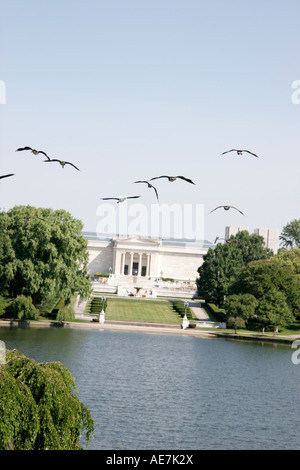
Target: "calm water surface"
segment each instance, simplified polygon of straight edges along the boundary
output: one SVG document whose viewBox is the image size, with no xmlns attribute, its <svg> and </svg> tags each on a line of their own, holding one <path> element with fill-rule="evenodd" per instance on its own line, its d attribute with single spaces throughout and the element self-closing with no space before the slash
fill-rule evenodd
<svg viewBox="0 0 300 470">
<path fill-rule="evenodd" d="M 291 357 L 293 350 L 288 346 L 229 341 L 220 339 L 204 339 L 183 336 L 96 330 L 70 329 L 1 327 L 0 340 L 4 340 L 8 349 L 15 348 L 39 362 L 48 361 L 62 361 L 74 376 L 80 399 L 89 409 L 96 424 L 95 437 L 87 449 L 140 449 L 300 449 L 299 431 L 300 427 L 299 411 L 300 407 L 300 365 L 292 364 Z"/>
</svg>

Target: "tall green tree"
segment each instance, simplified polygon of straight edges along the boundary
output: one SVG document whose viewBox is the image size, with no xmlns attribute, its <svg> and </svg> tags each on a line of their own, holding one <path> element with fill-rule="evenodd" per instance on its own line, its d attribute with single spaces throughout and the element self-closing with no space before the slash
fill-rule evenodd
<svg viewBox="0 0 300 470">
<path fill-rule="evenodd" d="M 264 242 L 263 237 L 255 234 L 251 235 L 246 231 L 240 231 L 237 235 L 233 236 L 224 244 L 218 244 L 215 249 L 209 249 L 207 253 L 204 257 L 204 261 L 202 265 L 198 270 L 199 276 L 197 280 L 197 286 L 198 294 L 207 301 L 213 302 L 220 306 L 224 304 L 225 299 L 231 285 L 237 278 L 242 268 L 250 262 L 254 260 L 263 259 L 267 259 L 273 256 L 273 252 L 264 246 Z"/>
<path fill-rule="evenodd" d="M 252 294 L 258 300 L 265 298 L 268 294 L 270 299 L 275 291 L 283 294 L 289 307 L 295 316 L 300 315 L 300 275 L 295 272 L 296 268 L 292 261 L 288 263 L 288 259 L 282 252 L 268 260 L 260 260 L 252 262 L 243 268 L 235 282 L 230 287 L 229 294 Z M 292 252 L 290 258 L 294 259 L 294 253 Z"/>
<path fill-rule="evenodd" d="M 289 305 L 283 292 L 276 290 L 273 291 L 269 291 L 263 298 L 259 299 L 258 306 L 256 310 L 257 319 L 262 325 L 267 326 L 277 326 L 284 325 L 292 321 L 293 321 L 293 316 L 292 311 Z"/>
<path fill-rule="evenodd" d="M 294 219 L 286 225 L 283 229 L 281 234 L 279 238 L 283 247 L 286 248 L 300 248 L 300 219 Z"/>
<path fill-rule="evenodd" d="M 234 294 L 227 297 L 225 304 L 226 315 L 229 317 L 238 318 L 242 318 L 246 323 L 254 317 L 255 313 L 258 303 L 257 299 L 251 294 Z"/>
<path fill-rule="evenodd" d="M 23 294 L 31 297 L 34 304 L 38 305 L 44 302 L 52 303 L 59 298 L 68 299 L 76 292 L 87 298 L 91 291 L 91 282 L 87 270 L 88 259 L 87 242 L 82 235 L 82 222 L 74 218 L 67 212 L 63 210 L 55 210 L 44 208 L 37 208 L 30 206 L 17 206 L 7 212 L 0 213 L 0 227 L 3 228 L 0 237 L 0 293 L 13 297 Z"/>
</svg>

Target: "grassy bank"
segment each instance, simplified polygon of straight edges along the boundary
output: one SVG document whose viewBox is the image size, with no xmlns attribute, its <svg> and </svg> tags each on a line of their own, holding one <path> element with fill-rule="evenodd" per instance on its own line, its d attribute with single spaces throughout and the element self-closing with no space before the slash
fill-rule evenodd
<svg viewBox="0 0 300 470">
<path fill-rule="evenodd" d="M 160 323 L 181 324 L 182 320 L 181 316 L 172 308 L 172 301 L 145 300 L 112 298 L 108 298 L 106 313 L 105 318 L 108 320 L 135 321 Z"/>
</svg>

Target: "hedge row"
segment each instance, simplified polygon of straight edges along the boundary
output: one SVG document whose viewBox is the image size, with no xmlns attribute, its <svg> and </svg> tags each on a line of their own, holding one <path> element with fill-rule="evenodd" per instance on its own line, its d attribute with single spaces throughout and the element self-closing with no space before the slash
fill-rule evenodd
<svg viewBox="0 0 300 470">
<path fill-rule="evenodd" d="M 184 303 L 179 301 L 173 301 L 172 304 L 173 309 L 183 318 L 185 314 L 185 310 Z M 186 310 L 186 315 L 188 319 L 193 319 L 193 315 L 191 310 L 188 306 Z"/>
<path fill-rule="evenodd" d="M 224 309 L 221 309 L 214 304 L 212 303 L 205 303 L 206 307 L 209 312 L 217 322 L 222 322 L 226 321 L 226 313 Z"/>
<path fill-rule="evenodd" d="M 100 314 L 100 313 L 102 310 L 102 301 L 101 297 L 92 297 L 87 304 L 86 308 L 86 312 L 88 313 L 95 314 Z M 104 311 L 106 311 L 107 303 L 107 298 L 104 303 Z"/>
</svg>

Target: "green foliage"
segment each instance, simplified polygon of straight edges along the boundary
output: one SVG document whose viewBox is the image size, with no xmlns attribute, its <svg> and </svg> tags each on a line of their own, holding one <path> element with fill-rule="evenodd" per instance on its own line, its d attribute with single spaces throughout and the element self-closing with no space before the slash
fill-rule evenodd
<svg viewBox="0 0 300 470">
<path fill-rule="evenodd" d="M 6 307 L 8 302 L 7 299 L 6 299 L 2 296 L 0 296 L 0 317 L 5 315 Z"/>
<path fill-rule="evenodd" d="M 172 304 L 173 309 L 183 318 L 185 314 L 185 311 L 184 302 L 177 301 L 173 301 Z M 188 319 L 192 319 L 193 318 L 193 314 L 190 308 L 188 306 L 186 310 L 186 315 Z"/>
<path fill-rule="evenodd" d="M 31 297 L 27 297 L 23 295 L 20 295 L 13 299 L 10 303 L 6 310 L 10 317 L 21 319 L 36 319 L 38 315 L 39 311 L 33 306 Z"/>
<path fill-rule="evenodd" d="M 245 321 L 243 318 L 239 317 L 235 317 L 229 316 L 227 322 L 227 327 L 236 329 L 235 330 L 235 333 L 237 333 L 237 329 L 244 328 L 245 328 Z"/>
<path fill-rule="evenodd" d="M 0 450 L 7 449 L 8 442 L 12 442 L 15 450 L 72 450 L 81 449 L 79 442 L 82 435 L 87 443 L 92 436 L 94 428 L 94 424 L 89 411 L 79 400 L 74 392 L 76 390 L 74 381 L 68 369 L 60 362 L 40 364 L 15 351 L 6 351 L 7 363 L 0 366 Z"/>
<path fill-rule="evenodd" d="M 31 296 L 35 305 L 53 305 L 54 301 L 59 298 L 67 299 L 77 292 L 85 299 L 91 292 L 91 282 L 87 270 L 88 257 L 87 242 L 82 235 L 82 222 L 75 219 L 67 212 L 63 210 L 54 211 L 50 209 L 39 209 L 29 206 L 17 206 L 7 212 L 0 212 L 0 294 L 12 297 L 20 295 Z"/>
<path fill-rule="evenodd" d="M 288 249 L 294 247 L 300 248 L 300 219 L 295 219 L 286 225 L 283 229 L 281 234 L 279 238 L 283 247 Z"/>
<path fill-rule="evenodd" d="M 198 270 L 200 276 L 197 280 L 197 294 L 202 297 L 208 302 L 212 302 L 219 306 L 223 306 L 225 298 L 228 294 L 230 286 L 238 277 L 241 269 L 251 261 L 261 259 L 268 259 L 273 255 L 272 251 L 264 247 L 263 237 L 256 235 L 251 235 L 246 231 L 241 231 L 235 237 L 231 236 L 229 243 L 222 244 L 218 244 L 215 249 L 209 249 L 206 255 L 204 255 L 204 262 Z"/>
<path fill-rule="evenodd" d="M 87 308 L 88 313 L 96 314 L 100 314 L 100 313 L 102 310 L 102 301 L 101 297 L 92 297 L 89 301 L 87 307 Z M 107 306 L 107 298 L 106 298 L 103 306 L 104 312 L 106 312 Z"/>
<path fill-rule="evenodd" d="M 207 311 L 208 309 L 208 314 L 211 314 L 213 318 L 214 321 L 218 321 L 221 322 L 225 321 L 226 317 L 225 310 L 222 308 L 217 307 L 215 304 L 211 303 L 207 303 L 206 306 Z"/>
<path fill-rule="evenodd" d="M 56 320 L 59 321 L 74 321 L 75 319 L 75 314 L 73 308 L 69 306 L 68 306 L 58 310 L 58 312 L 56 316 Z"/>
<path fill-rule="evenodd" d="M 273 290 L 269 292 L 263 297 L 259 301 L 258 308 L 257 306 L 256 313 L 260 324 L 266 326 L 270 326 L 283 325 L 293 321 L 293 317 L 291 309 L 288 304 L 285 296 L 283 292 Z"/>
<path fill-rule="evenodd" d="M 254 318 L 255 312 L 259 302 L 252 294 L 234 294 L 227 297 L 225 304 L 225 309 L 228 317 L 233 318 L 240 318 L 247 322 L 249 319 Z"/>
</svg>

